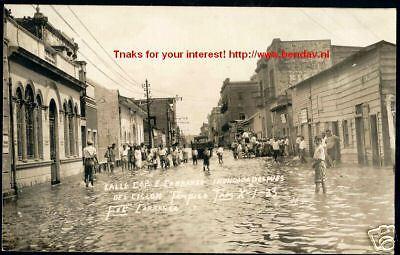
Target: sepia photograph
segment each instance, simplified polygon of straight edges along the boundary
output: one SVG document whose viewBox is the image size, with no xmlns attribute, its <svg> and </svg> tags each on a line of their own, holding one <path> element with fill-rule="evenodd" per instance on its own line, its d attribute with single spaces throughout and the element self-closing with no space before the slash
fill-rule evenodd
<svg viewBox="0 0 400 255">
<path fill-rule="evenodd" d="M 202 253 L 394 254 L 398 241 L 395 230 L 396 200 L 395 196 L 396 120 L 396 4 L 382 6 L 334 7 L 279 6 L 271 1 L 264 6 L 193 6 L 93 4 L 27 4 L 3 3 L 2 202 L 2 251 L 57 252 Z"/>
</svg>

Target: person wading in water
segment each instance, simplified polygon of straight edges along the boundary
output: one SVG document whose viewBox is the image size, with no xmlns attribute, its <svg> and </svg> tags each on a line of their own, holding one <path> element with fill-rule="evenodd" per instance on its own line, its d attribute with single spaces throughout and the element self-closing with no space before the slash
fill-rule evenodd
<svg viewBox="0 0 400 255">
<path fill-rule="evenodd" d="M 83 150 L 83 157 L 85 169 L 84 170 L 84 180 L 86 184 L 86 187 L 88 187 L 90 181 L 93 188 L 93 173 L 95 165 L 96 164 L 98 164 L 97 153 L 96 149 L 93 145 L 93 142 L 89 139 L 87 143 L 88 144 Z"/>
</svg>

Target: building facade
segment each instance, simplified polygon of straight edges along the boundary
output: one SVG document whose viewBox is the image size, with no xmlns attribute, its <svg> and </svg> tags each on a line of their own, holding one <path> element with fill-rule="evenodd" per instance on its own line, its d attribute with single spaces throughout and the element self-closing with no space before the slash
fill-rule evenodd
<svg viewBox="0 0 400 255">
<path fill-rule="evenodd" d="M 293 121 L 297 134 L 304 136 L 311 154 L 313 150 L 313 138 L 328 129 L 340 138 L 340 146 L 338 152 L 342 161 L 344 162 L 378 166 L 385 165 L 390 165 L 394 163 L 395 141 L 396 66 L 396 45 L 382 41 L 362 49 L 327 69 L 299 83 L 292 87 Z"/>
<path fill-rule="evenodd" d="M 209 140 L 213 142 L 214 144 L 218 144 L 222 142 L 222 139 L 221 134 L 222 136 L 221 128 L 222 116 L 221 112 L 221 108 L 217 106 L 218 107 L 213 107 L 212 111 L 211 112 L 208 116 L 209 132 Z"/>
<path fill-rule="evenodd" d="M 320 57 L 314 58 L 310 57 L 306 58 L 262 58 L 257 62 L 256 75 L 255 80 L 259 83 L 260 93 L 260 97 L 258 100 L 258 104 L 260 111 L 265 122 L 265 136 L 270 137 L 276 136 L 281 137 L 287 136 L 292 138 L 295 133 L 292 121 L 292 111 L 291 92 L 288 88 L 332 66 L 332 64 L 337 63 L 361 48 L 359 47 L 336 46 L 332 45 L 330 40 L 311 40 L 289 41 L 282 41 L 279 39 L 274 39 L 268 48 L 267 52 L 276 52 L 281 55 L 285 52 L 301 52 L 305 51 L 320 54 Z M 290 140 L 292 145 L 295 140 Z"/>
<path fill-rule="evenodd" d="M 176 107 L 177 97 L 167 97 L 165 98 L 151 98 L 149 107 L 150 109 L 150 114 L 152 130 L 154 128 L 158 130 L 158 133 L 162 133 L 165 134 L 166 145 L 169 146 L 173 144 L 178 142 L 179 134 L 176 115 Z M 147 103 L 145 98 L 140 100 L 134 100 L 134 102 L 140 106 L 147 114 Z M 149 143 L 149 135 L 147 121 L 147 116 L 146 114 L 145 123 L 145 140 L 148 145 Z M 152 136 L 153 140 L 153 146 L 158 146 L 154 142 L 155 135 L 153 130 Z"/>
<path fill-rule="evenodd" d="M 200 134 L 198 135 L 203 136 L 207 136 L 208 138 L 209 134 L 209 124 L 207 123 L 203 123 L 201 127 L 200 128 Z"/>
<path fill-rule="evenodd" d="M 98 150 L 98 141 L 97 118 L 97 107 L 95 97 L 95 90 L 96 84 L 93 80 L 87 79 L 86 84 L 86 90 L 84 95 L 82 99 L 82 105 L 81 109 L 83 109 L 81 118 L 82 118 L 81 126 L 82 144 L 82 149 L 87 145 L 87 141 L 90 140 L 93 142 L 93 146 Z"/>
<path fill-rule="evenodd" d="M 102 113 L 98 115 L 97 122 L 97 129 L 99 134 L 98 139 L 98 157 L 101 162 L 106 162 L 104 156 L 108 147 L 115 143 L 116 147 L 116 160 L 120 160 L 120 153 L 124 144 L 135 145 L 133 144 L 139 145 L 144 142 L 144 124 L 145 112 L 131 99 L 123 96 L 119 94 L 118 90 L 114 90 L 108 89 L 96 83 L 95 90 L 95 97 L 98 112 Z"/>
<path fill-rule="evenodd" d="M 259 96 L 259 84 L 255 81 L 239 81 L 231 82 L 228 77 L 223 83 L 220 94 L 220 107 L 222 116 L 221 119 L 222 122 L 221 127 L 221 132 L 223 136 L 222 140 L 225 145 L 229 145 L 234 137 L 233 131 L 231 129 L 233 123 L 239 120 L 244 120 L 248 118 L 258 111 L 256 98 L 260 97 Z"/>
<path fill-rule="evenodd" d="M 65 177 L 76 174 L 82 171 L 81 110 L 81 99 L 86 88 L 85 80 L 86 74 L 84 62 L 75 60 L 78 46 L 74 41 L 51 25 L 46 17 L 37 8 L 37 12 L 31 17 L 26 17 L 19 19 L 14 18 L 9 11 L 5 10 L 3 22 L 4 33 L 3 46 L 3 76 L 3 91 L 8 88 L 6 96 L 3 100 L 3 138 L 8 144 L 3 143 L 3 173 L 9 171 L 11 178 L 5 173 L 6 184 L 3 181 L 3 191 L 9 187 L 16 188 L 41 183 L 57 184 Z"/>
<path fill-rule="evenodd" d="M 120 140 L 122 144 L 135 145 L 133 144 L 139 145 L 144 142 L 144 119 L 147 113 L 135 103 L 132 99 L 119 95 L 119 106 L 120 136 Z"/>
<path fill-rule="evenodd" d="M 106 152 L 108 147 L 114 143 L 118 149 L 121 144 L 120 135 L 119 104 L 118 90 L 112 90 L 96 84 L 95 89 L 95 96 L 97 111 L 102 114 L 98 114 L 97 122 L 98 140 L 98 158 L 101 163 L 107 162 L 104 156 Z M 116 152 L 116 159 L 119 160 L 121 156 Z"/>
</svg>

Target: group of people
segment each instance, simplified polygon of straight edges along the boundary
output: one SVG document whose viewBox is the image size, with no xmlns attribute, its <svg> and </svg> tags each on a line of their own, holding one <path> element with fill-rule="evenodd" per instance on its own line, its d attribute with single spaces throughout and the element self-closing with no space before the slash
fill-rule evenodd
<svg viewBox="0 0 400 255">
<path fill-rule="evenodd" d="M 339 137 L 333 134 L 331 130 L 326 130 L 321 136 L 317 136 L 314 138 L 315 148 L 313 158 L 312 166 L 315 172 L 314 178 L 315 184 L 315 192 L 318 193 L 321 185 L 324 194 L 326 192 L 326 169 L 331 167 L 335 167 L 337 160 L 339 160 L 338 150 L 337 146 L 339 146 Z M 300 159 L 302 163 L 306 163 L 305 156 L 304 158 L 306 146 L 304 141 L 304 137 L 300 136 L 296 142 L 296 148 L 298 151 Z"/>
<path fill-rule="evenodd" d="M 171 147 L 165 147 L 161 145 L 152 148 L 143 143 L 139 145 L 133 145 L 123 144 L 120 156 L 121 171 L 133 171 L 141 169 L 147 166 L 148 170 L 160 168 L 165 169 L 178 166 L 183 163 L 187 163 L 189 158 L 190 153 L 194 165 L 196 166 L 200 157 L 199 152 L 196 148 L 188 148 L 176 145 Z M 93 181 L 94 173 L 100 173 L 101 171 L 97 157 L 97 152 L 91 140 L 87 140 L 87 145 L 83 150 L 83 161 L 85 169 L 84 174 L 84 181 L 87 187 L 90 183 L 93 187 Z M 106 160 L 103 168 L 106 172 L 113 173 L 116 166 L 116 144 L 112 144 L 111 146 L 108 146 L 104 156 Z M 203 161 L 203 171 L 207 170 L 210 171 L 210 160 L 212 153 L 210 149 L 205 148 L 202 152 L 201 158 Z M 221 145 L 217 151 L 219 162 L 221 165 L 223 162 L 223 148 Z"/>
<path fill-rule="evenodd" d="M 339 154 L 337 153 L 339 144 L 339 137 L 333 134 L 331 130 L 326 130 L 325 132 L 320 135 L 322 136 L 316 136 L 315 139 L 320 137 L 321 141 L 321 145 L 324 147 L 324 151 L 326 160 L 326 164 L 328 168 L 331 167 L 335 167 L 339 158 Z M 302 163 L 307 163 L 307 161 L 305 157 L 307 146 L 303 136 L 298 136 L 296 140 L 296 146 L 295 151 L 299 158 Z"/>
<path fill-rule="evenodd" d="M 237 136 L 235 140 L 231 145 L 232 152 L 235 159 L 247 158 L 256 157 L 263 157 L 267 156 L 269 157 L 273 157 L 275 162 L 278 162 L 281 157 L 290 155 L 289 145 L 289 141 L 288 137 L 281 137 L 279 138 L 275 137 L 261 140 L 257 139 L 255 135 L 253 135 L 249 138 L 248 132 L 244 132 L 241 136 Z"/>
<path fill-rule="evenodd" d="M 241 136 L 237 136 L 235 140 L 231 145 L 232 152 L 235 159 L 245 158 L 249 158 L 253 155 L 256 157 L 264 156 L 273 157 L 274 162 L 279 162 L 282 157 L 291 155 L 296 155 L 302 164 L 307 163 L 306 156 L 307 145 L 304 136 L 298 135 L 295 142 L 294 150 L 290 149 L 288 137 L 277 138 L 277 137 L 259 140 L 249 132 L 245 131 Z M 315 192 L 318 193 L 321 185 L 324 193 L 326 193 L 326 169 L 335 166 L 340 156 L 338 152 L 339 141 L 339 137 L 333 134 L 331 130 L 326 130 L 321 136 L 317 136 L 314 138 L 315 148 L 312 160 L 313 158 L 312 166 L 315 172 Z"/>
<path fill-rule="evenodd" d="M 167 169 L 171 167 L 175 167 L 183 163 L 187 163 L 188 161 L 189 148 L 182 147 L 177 145 L 170 147 L 165 147 L 162 145 L 153 148 L 142 143 L 143 144 L 131 146 L 124 144 L 121 154 L 121 163 L 122 171 L 127 170 L 138 170 L 143 168 L 147 166 L 147 169 L 156 169 L 159 167 L 163 169 Z"/>
<path fill-rule="evenodd" d="M 129 170 L 138 170 L 147 165 L 147 169 L 167 169 L 188 162 L 189 155 L 190 151 L 193 165 L 197 165 L 199 157 L 199 151 L 195 148 L 189 148 L 179 146 L 165 147 L 163 145 L 153 148 L 146 146 L 143 144 L 130 146 L 126 144 L 123 147 L 121 154 L 121 161 L 122 171 Z M 264 140 L 257 140 L 257 137 L 246 134 L 234 141 L 231 146 L 234 158 L 237 159 L 254 155 L 255 157 L 266 156 L 273 157 L 275 162 L 278 162 L 280 157 L 289 156 L 290 152 L 289 147 L 289 140 L 287 137 L 277 138 L 276 137 Z M 312 166 L 315 171 L 315 191 L 318 193 L 321 185 L 324 192 L 326 192 L 326 168 L 335 166 L 338 159 L 337 150 L 339 139 L 328 130 L 320 136 L 314 138 L 315 147 Z M 83 160 L 85 168 L 84 175 L 84 180 L 88 188 L 89 182 L 93 187 L 93 171 L 96 171 L 98 163 L 96 148 L 93 146 L 93 142 L 89 139 L 88 144 L 83 150 Z M 305 158 L 306 150 L 306 143 L 303 136 L 297 136 L 294 152 L 299 158 L 301 163 L 308 163 Z M 113 144 L 108 147 L 104 156 L 107 160 L 106 167 L 106 171 L 113 173 L 115 166 L 115 151 L 116 145 Z M 212 149 L 208 148 L 204 148 L 201 157 L 203 161 L 203 170 L 210 171 L 210 160 L 212 153 Z M 223 158 L 224 148 L 220 144 L 216 150 L 219 164 L 223 164 Z"/>
</svg>

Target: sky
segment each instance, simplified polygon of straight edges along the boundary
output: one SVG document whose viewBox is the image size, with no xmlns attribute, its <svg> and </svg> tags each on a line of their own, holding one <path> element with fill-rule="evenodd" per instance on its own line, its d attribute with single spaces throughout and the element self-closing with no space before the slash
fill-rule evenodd
<svg viewBox="0 0 400 255">
<path fill-rule="evenodd" d="M 142 84 L 148 79 L 152 97 L 178 96 L 183 98 L 177 104 L 178 124 L 185 134 L 199 134 L 202 123 L 207 121 L 207 116 L 218 103 L 222 83 L 227 77 L 232 81 L 244 81 L 250 79 L 256 67 L 257 58 L 239 59 L 228 58 L 200 59 L 174 58 L 162 60 L 162 52 L 210 51 L 217 52 L 224 50 L 245 51 L 266 51 L 274 38 L 279 38 L 283 41 L 292 40 L 309 40 L 330 39 L 333 45 L 365 46 L 384 40 L 396 44 L 396 9 L 298 8 L 240 7 L 174 7 L 152 6 L 95 6 L 53 5 L 40 5 L 40 11 L 49 18 L 49 22 L 75 40 L 79 46 L 78 59 L 87 61 L 87 77 L 108 88 L 118 89 L 122 95 L 136 99 L 144 98 Z M 33 16 L 35 11 L 33 5 L 6 5 L 14 17 Z M 143 52 L 143 58 L 116 58 L 113 50 Z M 158 58 L 145 58 L 146 50 L 159 53 Z M 90 32 L 85 29 L 74 15 L 75 13 Z M 58 17 L 57 12 L 64 18 Z"/>
</svg>

